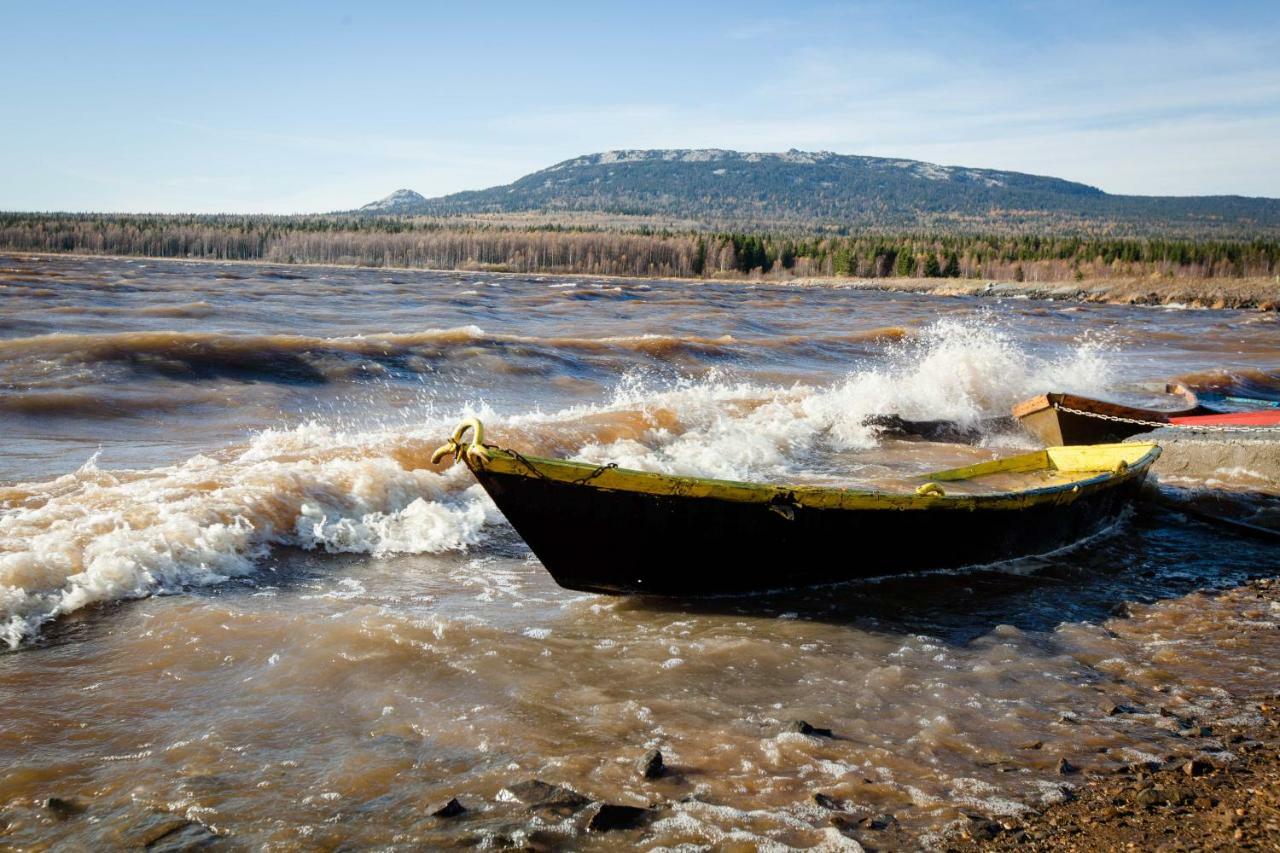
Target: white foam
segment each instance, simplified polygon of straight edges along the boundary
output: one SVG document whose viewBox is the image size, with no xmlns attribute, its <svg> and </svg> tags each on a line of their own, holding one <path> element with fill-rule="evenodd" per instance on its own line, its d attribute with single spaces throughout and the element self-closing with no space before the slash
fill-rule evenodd
<svg viewBox="0 0 1280 853">
<path fill-rule="evenodd" d="M 273 544 L 372 554 L 436 552 L 461 549 L 477 542 L 488 511 L 461 469 L 441 474 L 406 467 L 392 455 L 411 439 L 395 433 L 347 435 L 313 423 L 293 430 L 263 432 L 240 453 L 223 460 L 199 455 L 179 465 L 144 471 L 101 471 L 92 459 L 78 471 L 46 484 L 20 484 L 11 490 L 23 496 L 0 517 L 0 637 L 12 646 L 35 634 L 44 622 L 88 605 L 211 584 L 252 573 Z"/>
<path fill-rule="evenodd" d="M 1039 358 L 984 317 L 941 320 L 925 328 L 915 339 L 893 348 L 884 366 L 853 372 L 830 387 L 793 386 L 785 389 L 723 383 L 714 376 L 655 394 L 624 385 L 613 405 L 619 408 L 647 405 L 676 411 L 684 428 L 679 434 L 656 428 L 641 440 L 627 438 L 604 445 L 589 443 L 580 450 L 581 457 L 647 471 L 738 479 L 778 475 L 794 469 L 796 459 L 813 450 L 857 450 L 876 446 L 877 429 L 864 423 L 872 415 L 895 414 L 910 420 L 951 420 L 965 426 L 976 426 L 983 418 L 1007 414 L 1012 403 L 1050 388 L 1088 394 L 1104 391 L 1111 372 L 1100 343 L 1084 342 L 1067 357 Z M 755 403 L 743 411 L 743 400 Z"/>
</svg>

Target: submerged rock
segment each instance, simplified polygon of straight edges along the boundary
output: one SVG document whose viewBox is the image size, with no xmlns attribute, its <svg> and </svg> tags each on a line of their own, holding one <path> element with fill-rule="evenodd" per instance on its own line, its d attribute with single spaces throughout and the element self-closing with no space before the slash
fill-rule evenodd
<svg viewBox="0 0 1280 853">
<path fill-rule="evenodd" d="M 181 851 L 192 850 L 213 845 L 221 837 L 205 825 L 178 815 L 166 812 L 155 812 L 146 816 L 130 827 L 124 834 L 125 847 L 144 848 L 153 853 L 177 853 Z"/>
<path fill-rule="evenodd" d="M 213 846 L 222 838 L 209 828 L 197 822 L 189 822 L 184 826 L 179 828 L 157 840 L 147 847 L 148 853 L 181 853 Z"/>
<path fill-rule="evenodd" d="M 636 763 L 636 771 L 642 778 L 650 780 L 659 778 L 666 772 L 662 753 L 656 749 L 649 749 Z"/>
<path fill-rule="evenodd" d="M 80 814 L 86 811 L 86 806 L 76 800 L 53 796 L 45 799 L 42 804 L 44 809 L 60 820 L 65 820 Z"/>
<path fill-rule="evenodd" d="M 649 809 L 626 805 L 603 803 L 591 818 L 587 826 L 588 831 L 597 832 L 605 832 L 615 830 L 637 828 L 645 823 L 652 813 Z"/>
</svg>

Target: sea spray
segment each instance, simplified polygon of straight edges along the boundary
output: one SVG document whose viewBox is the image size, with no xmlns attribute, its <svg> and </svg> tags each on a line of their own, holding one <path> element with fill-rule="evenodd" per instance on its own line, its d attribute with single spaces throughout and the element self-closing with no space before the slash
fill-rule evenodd
<svg viewBox="0 0 1280 853">
<path fill-rule="evenodd" d="M 588 443 L 579 450 L 583 458 L 646 470 L 737 479 L 786 474 L 798 458 L 813 451 L 865 449 L 877 445 L 878 429 L 865 421 L 873 415 L 894 414 L 909 419 L 954 421 L 965 426 L 976 426 L 985 418 L 1007 415 L 1011 404 L 1033 394 L 1058 389 L 1100 394 L 1112 379 L 1106 345 L 1096 338 L 1087 339 L 1064 357 L 1040 358 L 999 328 L 986 314 L 970 318 L 940 320 L 924 328 L 916 337 L 891 346 L 882 364 L 853 371 L 829 387 L 771 388 L 725 381 L 718 371 L 697 382 L 680 382 L 664 392 L 646 392 L 630 381 L 615 397 L 612 405 L 622 408 L 640 405 L 677 411 L 683 430 L 655 427 L 642 438 L 626 438 L 606 444 Z"/>
</svg>

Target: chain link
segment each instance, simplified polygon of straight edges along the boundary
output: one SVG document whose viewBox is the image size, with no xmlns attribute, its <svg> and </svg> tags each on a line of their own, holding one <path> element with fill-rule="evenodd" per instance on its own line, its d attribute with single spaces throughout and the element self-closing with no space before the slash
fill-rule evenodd
<svg viewBox="0 0 1280 853">
<path fill-rule="evenodd" d="M 1166 422 L 1150 421 L 1081 410 L 1054 403 L 1052 408 L 1077 415 L 1108 421 L 1158 428 L 1170 428 L 1214 432 L 1272 432 L 1280 430 L 1280 426 L 1273 425 L 1255 426 L 1177 424 Z"/>
</svg>

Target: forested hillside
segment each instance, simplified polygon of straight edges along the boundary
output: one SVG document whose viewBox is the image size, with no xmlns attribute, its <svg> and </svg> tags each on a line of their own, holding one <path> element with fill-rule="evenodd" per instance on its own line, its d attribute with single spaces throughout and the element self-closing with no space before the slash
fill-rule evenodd
<svg viewBox="0 0 1280 853">
<path fill-rule="evenodd" d="M 405 189 L 359 210 L 367 214 L 447 216 L 533 212 L 565 215 L 599 213 L 691 220 L 712 228 L 764 228 L 919 229 L 956 233 L 1028 233 L 1248 237 L 1280 234 L 1280 200 L 1237 196 L 1161 197 L 1113 195 L 1085 184 L 1015 172 L 945 166 L 909 160 L 794 151 L 768 154 L 702 149 L 609 151 L 562 162 L 506 185 L 429 199 Z"/>
</svg>

